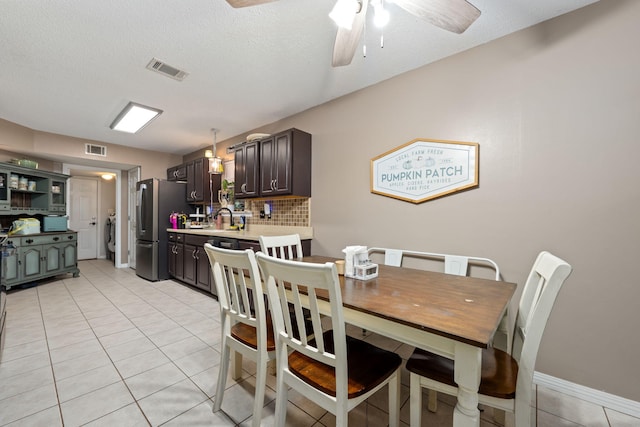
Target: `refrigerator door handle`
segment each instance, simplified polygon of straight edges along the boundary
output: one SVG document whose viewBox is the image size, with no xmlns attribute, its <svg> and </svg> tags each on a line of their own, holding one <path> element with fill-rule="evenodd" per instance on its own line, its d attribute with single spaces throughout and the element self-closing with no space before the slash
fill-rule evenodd
<svg viewBox="0 0 640 427">
<path fill-rule="evenodd" d="M 144 222 L 145 215 L 144 214 L 144 194 L 147 188 L 146 184 L 140 184 L 137 194 L 137 207 L 136 212 L 138 217 L 137 222 L 140 235 L 146 235 L 146 226 Z"/>
</svg>

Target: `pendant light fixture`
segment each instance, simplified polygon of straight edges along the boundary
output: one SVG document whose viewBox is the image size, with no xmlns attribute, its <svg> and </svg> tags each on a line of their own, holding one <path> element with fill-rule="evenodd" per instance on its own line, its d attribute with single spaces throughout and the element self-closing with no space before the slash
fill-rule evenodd
<svg viewBox="0 0 640 427">
<path fill-rule="evenodd" d="M 217 129 L 213 128 L 212 127 L 211 132 L 213 136 L 213 142 L 211 155 L 209 158 L 209 173 L 218 175 L 223 173 L 224 170 L 221 158 L 217 157 L 216 145 L 217 141 Z M 208 149 L 205 155 L 210 154 Z"/>
</svg>

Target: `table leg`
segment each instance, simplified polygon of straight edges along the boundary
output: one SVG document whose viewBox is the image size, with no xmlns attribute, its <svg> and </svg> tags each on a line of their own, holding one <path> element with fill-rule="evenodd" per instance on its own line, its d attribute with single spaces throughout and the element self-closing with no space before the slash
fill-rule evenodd
<svg viewBox="0 0 640 427">
<path fill-rule="evenodd" d="M 478 407 L 478 391 L 481 375 L 481 350 L 480 348 L 461 343 L 456 343 L 455 350 L 455 366 L 454 379 L 458 387 L 457 403 L 453 415 L 453 423 L 454 427 L 479 427 L 480 413 Z"/>
</svg>

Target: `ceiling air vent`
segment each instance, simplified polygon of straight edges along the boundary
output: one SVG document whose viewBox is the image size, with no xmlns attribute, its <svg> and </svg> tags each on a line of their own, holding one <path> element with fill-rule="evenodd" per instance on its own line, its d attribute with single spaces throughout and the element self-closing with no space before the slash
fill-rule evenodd
<svg viewBox="0 0 640 427">
<path fill-rule="evenodd" d="M 85 144 L 85 154 L 92 155 L 94 155 L 106 157 L 107 153 L 107 148 L 108 147 L 99 145 L 91 144 Z"/>
<path fill-rule="evenodd" d="M 146 68 L 152 71 L 154 71 L 176 80 L 181 81 L 189 74 L 185 71 L 181 70 L 171 66 L 155 58 L 154 58 L 147 64 Z"/>
</svg>

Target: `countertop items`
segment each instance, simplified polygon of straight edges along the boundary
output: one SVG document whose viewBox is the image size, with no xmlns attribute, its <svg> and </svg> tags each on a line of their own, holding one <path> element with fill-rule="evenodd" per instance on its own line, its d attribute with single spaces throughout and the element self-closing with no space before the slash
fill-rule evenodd
<svg viewBox="0 0 640 427">
<path fill-rule="evenodd" d="M 252 225 L 249 229 L 240 231 L 236 230 L 217 230 L 214 228 L 190 229 L 176 229 L 168 228 L 167 232 L 205 236 L 220 236 L 237 239 L 259 241 L 260 235 L 273 236 L 296 233 L 300 235 L 301 240 L 313 239 L 313 227 L 271 226 Z"/>
</svg>

